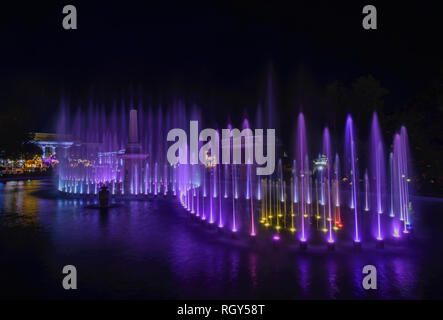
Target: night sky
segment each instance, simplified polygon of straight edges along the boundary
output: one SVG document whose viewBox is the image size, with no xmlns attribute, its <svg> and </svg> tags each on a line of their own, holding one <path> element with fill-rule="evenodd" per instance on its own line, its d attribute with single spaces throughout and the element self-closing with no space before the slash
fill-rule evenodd
<svg viewBox="0 0 443 320">
<path fill-rule="evenodd" d="M 362 2 L 358 1 L 294 1 L 280 2 L 234 1 L 206 2 L 128 1 L 33 1 L 29 3 L 2 4 L 0 16 L 0 38 L 2 42 L 0 54 L 0 111 L 14 106 L 35 113 L 35 130 L 53 130 L 53 122 L 61 92 L 75 99 L 87 99 L 92 91 L 97 95 L 116 97 L 138 87 L 158 98 L 180 95 L 203 100 L 216 109 L 214 114 L 245 110 L 252 114 L 262 93 L 268 68 L 273 65 L 277 91 L 284 97 L 281 101 L 294 106 L 294 115 L 299 106 L 295 98 L 291 102 L 292 92 L 303 89 L 303 82 L 314 81 L 319 87 L 337 79 L 347 84 L 359 76 L 371 74 L 390 92 L 386 99 L 391 108 L 405 103 L 429 83 L 442 68 L 441 27 L 440 12 L 434 2 L 426 1 L 407 2 L 381 1 Z M 362 9 L 365 4 L 374 4 L 378 11 L 378 31 L 367 31 L 362 28 Z M 63 30 L 62 25 L 62 7 L 67 4 L 76 5 L 78 12 L 78 30 Z M 300 69 L 304 77 L 299 79 Z"/>
</svg>

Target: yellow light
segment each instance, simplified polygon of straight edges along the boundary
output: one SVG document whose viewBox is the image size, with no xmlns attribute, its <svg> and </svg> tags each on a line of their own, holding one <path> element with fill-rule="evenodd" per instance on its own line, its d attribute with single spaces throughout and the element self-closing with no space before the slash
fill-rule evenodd
<svg viewBox="0 0 443 320">
<path fill-rule="evenodd" d="M 322 230 L 325 234 L 328 230 L 327 228 L 323 228 Z"/>
<path fill-rule="evenodd" d="M 271 225 L 268 223 L 266 223 L 265 226 L 268 227 Z"/>
<path fill-rule="evenodd" d="M 297 230 L 295 228 L 291 228 L 290 230 L 291 232 L 295 232 Z"/>
<path fill-rule="evenodd" d="M 317 219 L 321 219 L 321 216 L 317 215 L 316 218 Z"/>
<path fill-rule="evenodd" d="M 304 214 L 304 217 L 307 218 L 308 218 L 308 214 Z"/>
<path fill-rule="evenodd" d="M 333 229 L 334 230 L 336 231 L 340 229 L 336 226 L 334 226 Z"/>
<path fill-rule="evenodd" d="M 281 226 L 276 226 L 276 230 L 280 230 L 281 228 Z"/>
</svg>

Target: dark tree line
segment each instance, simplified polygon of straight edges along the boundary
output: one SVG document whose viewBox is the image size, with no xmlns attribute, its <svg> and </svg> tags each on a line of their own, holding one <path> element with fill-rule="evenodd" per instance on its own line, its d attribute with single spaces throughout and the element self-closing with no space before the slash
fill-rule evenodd
<svg viewBox="0 0 443 320">
<path fill-rule="evenodd" d="M 387 122 L 401 122 L 407 127 L 409 135 L 411 150 L 416 169 L 415 173 L 419 176 L 418 187 L 430 192 L 443 192 L 443 166 L 442 162 L 443 156 L 443 131 L 442 127 L 443 119 L 443 76 L 436 80 L 426 89 L 421 92 L 404 106 L 400 108 L 394 113 L 387 118 Z"/>
<path fill-rule="evenodd" d="M 42 151 L 39 147 L 31 142 L 33 138 L 33 134 L 28 131 L 32 126 L 32 120 L 30 114 L 24 110 L 19 108 L 8 108 L 8 109 L 0 113 L 0 158 L 17 159 L 31 159 L 36 155 L 41 155 Z"/>
<path fill-rule="evenodd" d="M 357 78 L 349 87 L 339 82 L 333 82 L 326 87 L 326 97 L 334 112 L 340 127 L 344 127 L 344 120 L 348 111 L 352 114 L 358 127 L 369 128 L 369 123 L 373 110 L 377 111 L 380 123 L 382 127 L 387 149 L 392 149 L 392 138 L 403 124 L 408 130 L 414 173 L 418 190 L 423 192 L 438 193 L 443 192 L 443 131 L 442 127 L 443 119 L 443 76 L 438 77 L 425 89 L 419 93 L 405 104 L 399 107 L 385 106 L 384 97 L 390 92 L 381 86 L 380 82 L 370 76 Z M 360 146 L 367 145 L 369 137 L 360 135 Z M 362 154 L 368 151 L 363 147 Z"/>
</svg>

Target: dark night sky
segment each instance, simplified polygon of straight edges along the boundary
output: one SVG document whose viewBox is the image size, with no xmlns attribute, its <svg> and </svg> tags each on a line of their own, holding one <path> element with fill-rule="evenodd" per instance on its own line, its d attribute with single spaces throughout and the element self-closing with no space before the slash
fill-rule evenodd
<svg viewBox="0 0 443 320">
<path fill-rule="evenodd" d="M 152 94 L 161 95 L 174 91 L 191 95 L 202 95 L 229 105 L 228 109 L 253 108 L 257 102 L 268 64 L 272 61 L 275 68 L 278 89 L 290 92 L 295 75 L 302 67 L 320 86 L 337 79 L 347 83 L 359 76 L 371 74 L 390 90 L 387 101 L 394 106 L 405 102 L 426 85 L 436 74 L 442 64 L 441 33 L 441 14 L 434 2 L 428 1 L 403 2 L 391 1 L 332 1 L 311 1 L 280 2 L 208 1 L 198 3 L 183 1 L 175 3 L 164 1 L 58 1 L 36 1 L 11 5 L 2 4 L 0 20 L 0 37 L 2 44 L 0 55 L 0 110 L 13 106 L 36 110 L 36 129 L 50 128 L 48 113 L 55 112 L 61 91 L 69 92 L 70 96 L 87 98 L 92 88 L 105 91 L 108 95 L 118 95 L 130 87 L 141 85 Z M 375 4 L 378 10 L 378 31 L 368 31 L 361 29 L 363 4 Z M 78 30 L 65 31 L 62 27 L 62 7 L 67 4 L 74 4 L 78 10 Z"/>
</svg>

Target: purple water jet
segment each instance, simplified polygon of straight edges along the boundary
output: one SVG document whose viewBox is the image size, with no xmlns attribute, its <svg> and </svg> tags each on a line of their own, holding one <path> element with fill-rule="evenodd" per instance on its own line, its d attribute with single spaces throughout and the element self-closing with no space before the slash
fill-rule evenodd
<svg viewBox="0 0 443 320">
<path fill-rule="evenodd" d="M 372 206 L 376 209 L 377 219 L 377 240 L 382 241 L 383 237 L 381 215 L 383 214 L 385 206 L 384 201 L 386 194 L 386 181 L 385 160 L 385 156 L 382 136 L 377 114 L 374 112 L 371 125 L 370 157 L 371 163 L 371 173 L 373 184 L 375 187 L 375 206 Z"/>
<path fill-rule="evenodd" d="M 330 186 L 331 176 L 330 172 L 331 170 L 332 157 L 331 146 L 331 141 L 328 127 L 325 127 L 323 135 L 323 154 L 327 157 L 326 166 L 326 182 L 325 180 L 326 186 L 327 200 L 326 200 L 328 208 L 328 227 L 329 225 L 328 232 L 328 238 L 327 240 L 329 244 L 334 242 L 333 230 L 332 225 L 332 219 L 331 196 L 331 184 Z"/>
<path fill-rule="evenodd" d="M 353 205 L 354 213 L 354 243 L 359 244 L 361 241 L 359 231 L 358 205 L 357 196 L 357 186 L 358 180 L 356 158 L 356 151 L 355 132 L 352 118 L 349 114 L 346 121 L 345 138 L 345 154 L 346 174 L 350 175 L 351 183 L 351 197 Z"/>
<path fill-rule="evenodd" d="M 299 178 L 300 184 L 299 218 L 300 222 L 300 236 L 299 240 L 302 242 L 307 242 L 307 231 L 305 227 L 305 219 L 307 218 L 306 205 L 306 183 L 308 178 L 309 172 L 309 164 L 307 161 L 308 153 L 306 131 L 305 121 L 303 113 L 300 113 L 298 117 L 297 123 L 296 144 L 296 158 L 298 166 L 297 169 L 297 174 Z"/>
</svg>

